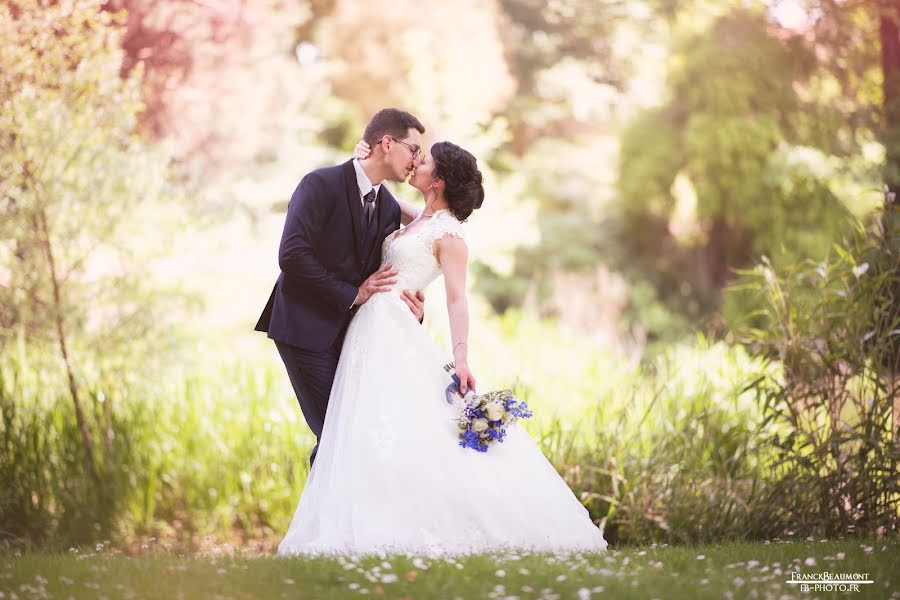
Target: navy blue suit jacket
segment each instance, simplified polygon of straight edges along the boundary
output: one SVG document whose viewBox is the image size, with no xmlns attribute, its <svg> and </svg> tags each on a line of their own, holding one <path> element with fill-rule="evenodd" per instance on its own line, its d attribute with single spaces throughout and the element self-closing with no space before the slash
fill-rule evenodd
<svg viewBox="0 0 900 600">
<path fill-rule="evenodd" d="M 255 329 L 267 332 L 270 339 L 309 350 L 320 351 L 327 349 L 343 334 L 353 313 L 351 307 L 361 283 L 379 267 L 382 242 L 392 232 L 400 227 L 401 208 L 383 184 L 377 197 L 375 239 L 366 247 L 366 229 L 361 221 L 362 210 L 359 189 L 352 160 L 341 165 L 315 170 L 304 177 L 295 190 L 289 204 L 278 256 L 281 272 Z"/>
</svg>

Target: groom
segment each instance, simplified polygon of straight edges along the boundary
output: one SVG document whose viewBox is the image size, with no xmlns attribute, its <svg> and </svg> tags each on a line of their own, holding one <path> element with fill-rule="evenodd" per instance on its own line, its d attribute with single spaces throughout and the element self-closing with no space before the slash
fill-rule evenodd
<svg viewBox="0 0 900 600">
<path fill-rule="evenodd" d="M 306 422 L 318 439 L 309 460 L 312 466 L 322 433 L 328 401 L 347 327 L 354 312 L 374 294 L 389 290 L 396 281 L 396 273 L 389 264 L 379 269 L 382 243 L 389 234 L 400 227 L 401 213 L 398 203 L 382 183 L 386 180 L 404 181 L 414 168 L 420 155 L 424 128 L 417 118 L 407 112 L 390 108 L 379 111 L 367 125 L 363 138 L 373 150 L 368 158 L 316 170 L 306 175 L 295 189 L 289 204 L 278 255 L 281 272 L 255 329 L 264 332 L 273 340 L 284 363 Z M 424 296 L 406 290 L 403 296 L 413 313 L 422 321 Z"/>
</svg>

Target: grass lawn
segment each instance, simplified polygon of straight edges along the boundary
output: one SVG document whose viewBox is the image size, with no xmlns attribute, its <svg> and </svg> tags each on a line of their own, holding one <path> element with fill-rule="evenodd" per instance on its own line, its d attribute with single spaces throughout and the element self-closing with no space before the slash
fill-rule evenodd
<svg viewBox="0 0 900 600">
<path fill-rule="evenodd" d="M 324 559 L 229 556 L 178 557 L 149 549 L 146 556 L 129 557 L 107 550 L 91 553 L 0 555 L 0 598 L 155 598 L 166 599 L 189 598 L 232 599 L 253 598 L 357 598 L 361 596 L 438 599 L 503 598 L 813 598 L 900 598 L 900 538 L 883 540 L 774 541 L 767 543 L 734 543 L 687 547 L 624 547 L 599 555 L 527 555 L 475 556 L 457 560 L 436 560 L 400 556 Z M 823 591 L 802 592 L 799 585 L 788 584 L 792 573 L 827 573 L 863 574 L 875 583 L 859 585 L 859 592 Z"/>
</svg>

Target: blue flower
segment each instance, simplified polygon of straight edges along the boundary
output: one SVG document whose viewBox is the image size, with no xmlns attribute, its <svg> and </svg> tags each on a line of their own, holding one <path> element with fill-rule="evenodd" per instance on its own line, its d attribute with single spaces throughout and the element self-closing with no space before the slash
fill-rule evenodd
<svg viewBox="0 0 900 600">
<path fill-rule="evenodd" d="M 532 413 L 525 402 L 518 402 L 511 391 L 507 389 L 474 396 L 461 407 L 457 419 L 459 427 L 459 446 L 466 448 L 470 448 L 479 452 L 487 452 L 493 444 L 505 441 L 508 426 L 514 424 L 517 419 L 531 417 Z M 493 420 L 488 420 L 486 407 L 493 404 L 500 407 L 513 418 L 506 423 L 503 419 Z M 488 428 L 478 433 L 472 429 L 473 422 L 478 419 L 487 420 Z"/>
</svg>

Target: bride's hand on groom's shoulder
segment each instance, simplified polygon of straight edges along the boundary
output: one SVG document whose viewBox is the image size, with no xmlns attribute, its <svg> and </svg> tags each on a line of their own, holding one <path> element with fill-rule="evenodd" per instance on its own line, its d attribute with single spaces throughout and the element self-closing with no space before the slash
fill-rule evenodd
<svg viewBox="0 0 900 600">
<path fill-rule="evenodd" d="M 418 291 L 414 292 L 410 290 L 404 290 L 402 296 L 403 299 L 407 304 L 417 320 L 421 322 L 424 316 L 424 304 L 425 298 L 422 291 Z"/>
<path fill-rule="evenodd" d="M 371 151 L 370 147 L 364 140 L 360 140 L 355 147 L 354 150 L 353 157 L 359 159 L 365 159 L 370 155 Z"/>
</svg>

